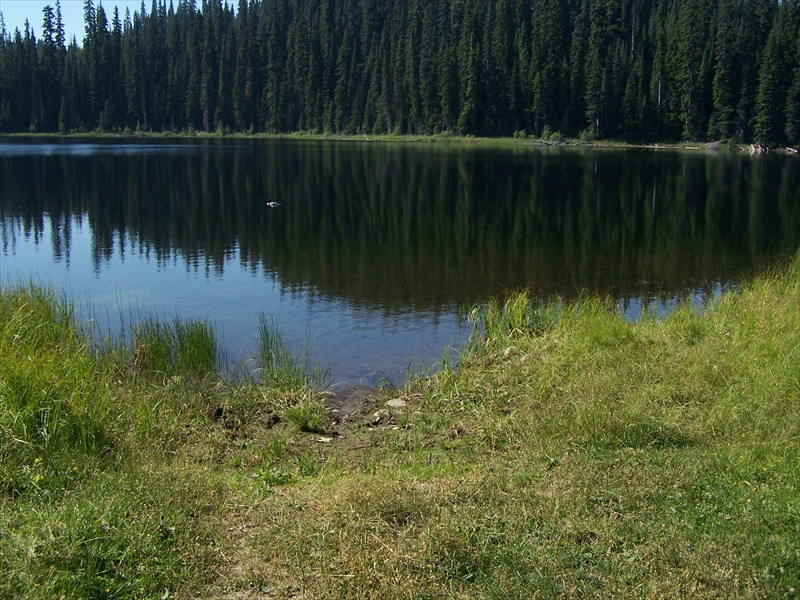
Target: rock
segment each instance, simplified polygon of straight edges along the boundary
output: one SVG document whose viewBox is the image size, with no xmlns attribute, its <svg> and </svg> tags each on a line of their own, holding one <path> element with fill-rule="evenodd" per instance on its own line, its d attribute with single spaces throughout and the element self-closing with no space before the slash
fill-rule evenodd
<svg viewBox="0 0 800 600">
<path fill-rule="evenodd" d="M 386 405 L 392 408 L 403 408 L 407 406 L 407 402 L 401 399 L 394 399 L 387 402 Z"/>
<path fill-rule="evenodd" d="M 367 426 L 372 427 L 382 425 L 386 425 L 393 424 L 394 420 L 390 412 L 385 410 L 379 410 L 372 415 L 372 419 L 367 422 Z"/>
</svg>

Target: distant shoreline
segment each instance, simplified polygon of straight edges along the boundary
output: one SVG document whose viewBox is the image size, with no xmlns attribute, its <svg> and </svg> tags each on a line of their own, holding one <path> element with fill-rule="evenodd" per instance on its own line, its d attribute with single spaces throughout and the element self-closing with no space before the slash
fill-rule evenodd
<svg viewBox="0 0 800 600">
<path fill-rule="evenodd" d="M 430 135 L 396 135 L 386 134 L 378 135 L 354 134 L 308 133 L 303 132 L 275 134 L 261 133 L 229 133 L 188 131 L 159 133 L 155 132 L 134 131 L 122 132 L 25 133 L 21 132 L 5 133 L 0 132 L 0 138 L 56 138 L 125 139 L 204 139 L 295 140 L 394 143 L 435 143 L 471 146 L 500 146 L 631 149 L 714 151 L 728 151 L 745 152 L 753 154 L 772 153 L 798 154 L 798 148 L 792 147 L 768 148 L 759 144 L 734 143 L 726 140 L 707 142 L 638 142 L 615 139 L 585 140 L 568 138 L 548 139 L 530 136 L 520 137 L 479 137 L 444 134 Z"/>
</svg>

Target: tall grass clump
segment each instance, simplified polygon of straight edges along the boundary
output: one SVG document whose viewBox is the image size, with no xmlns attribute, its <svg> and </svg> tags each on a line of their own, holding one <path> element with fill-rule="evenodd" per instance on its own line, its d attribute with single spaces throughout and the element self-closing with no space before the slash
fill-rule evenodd
<svg viewBox="0 0 800 600">
<path fill-rule="evenodd" d="M 200 378 L 210 376 L 216 373 L 218 362 L 219 351 L 215 333 L 212 326 L 207 322 L 199 320 L 185 320 L 175 317 L 173 321 L 173 327 L 175 343 L 176 367 L 179 372 L 187 373 Z"/>
<path fill-rule="evenodd" d="M 220 363 L 220 351 L 213 326 L 202 320 L 181 318 L 177 316 L 168 321 L 149 316 L 145 316 L 124 328 L 117 337 L 105 336 L 99 351 L 105 360 L 136 376 L 156 380 L 179 376 L 196 381 L 215 377 Z"/>
<path fill-rule="evenodd" d="M 534 303 L 527 292 L 519 292 L 510 295 L 504 302 L 493 300 L 486 304 L 475 306 L 468 312 L 467 319 L 473 326 L 473 332 L 469 342 L 469 348 L 474 349 L 481 345 L 486 347 L 505 344 L 517 337 L 531 335 L 541 335 L 558 323 L 563 307 L 560 301 Z"/>
<path fill-rule="evenodd" d="M 14 495 L 66 485 L 73 475 L 73 468 L 104 459 L 113 453 L 118 440 L 109 411 L 109 392 L 104 386 L 95 384 L 90 340 L 76 323 L 74 306 L 50 288 L 20 285 L 0 290 L 0 459 L 3 487 L 6 493 Z"/>
<path fill-rule="evenodd" d="M 257 374 L 259 379 L 262 383 L 275 388 L 287 390 L 299 390 L 313 385 L 319 387 L 324 386 L 326 378 L 326 372 L 318 366 L 311 367 L 309 359 L 308 343 L 304 355 L 299 355 L 294 352 L 274 319 L 268 319 L 263 313 L 259 315 L 257 361 L 258 365 Z"/>
<path fill-rule="evenodd" d="M 298 356 L 286 340 L 275 320 L 259 314 L 256 384 L 263 389 L 268 389 L 272 405 L 298 432 L 323 433 L 327 414 L 322 395 L 311 390 L 323 388 L 326 384 L 326 373 L 318 367 L 310 368 L 309 363 L 308 352 L 303 356 Z"/>
</svg>

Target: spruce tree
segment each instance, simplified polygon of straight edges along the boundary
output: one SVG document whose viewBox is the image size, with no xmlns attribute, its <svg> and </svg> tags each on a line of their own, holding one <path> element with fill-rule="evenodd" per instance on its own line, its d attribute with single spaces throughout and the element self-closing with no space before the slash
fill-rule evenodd
<svg viewBox="0 0 800 600">
<path fill-rule="evenodd" d="M 545 127 L 554 131 L 559 129 L 563 116 L 564 97 L 562 95 L 562 81 L 564 77 L 561 69 L 563 64 L 565 32 L 564 28 L 566 20 L 562 12 L 564 3 L 559 0 L 542 0 L 534 5 L 532 20 L 531 80 L 533 127 L 534 134 L 538 136 Z"/>
<path fill-rule="evenodd" d="M 37 121 L 39 128 L 43 131 L 53 131 L 57 129 L 59 112 L 61 107 L 61 82 L 60 51 L 57 45 L 58 33 L 55 12 L 49 4 L 43 8 L 43 27 L 38 58 L 38 87 L 35 91 L 35 99 L 34 110 L 38 111 Z"/>
<path fill-rule="evenodd" d="M 716 24 L 716 32 L 714 46 L 714 70 L 712 94 L 712 111 L 709 123 L 708 137 L 712 139 L 727 139 L 732 137 L 736 102 L 735 92 L 740 86 L 737 82 L 740 75 L 740 69 L 735 50 L 736 43 L 733 16 L 732 0 L 719 0 Z"/>
<path fill-rule="evenodd" d="M 781 5 L 769 35 L 762 59 L 755 105 L 756 114 L 755 121 L 755 141 L 767 147 L 772 147 L 785 142 L 785 109 L 794 70 L 793 64 L 796 54 L 795 44 L 797 37 L 797 5 L 793 2 L 786 2 Z"/>
<path fill-rule="evenodd" d="M 706 68 L 704 63 L 709 37 L 712 9 L 711 0 L 683 0 L 678 11 L 676 46 L 677 55 L 676 60 L 677 90 L 680 100 L 680 116 L 683 139 L 696 140 L 704 137 L 707 115 L 705 101 Z"/>
<path fill-rule="evenodd" d="M 786 105 L 786 120 L 785 131 L 787 140 L 790 145 L 796 145 L 800 143 L 800 28 L 798 28 L 798 34 L 795 47 L 796 51 L 794 73 L 791 87 L 789 89 Z"/>
<path fill-rule="evenodd" d="M 217 43 L 217 34 L 219 14 L 221 7 L 217 2 L 211 2 L 206 4 L 203 16 L 203 26 L 201 60 L 201 75 L 199 101 L 203 129 L 208 132 L 213 128 L 219 80 L 218 70 Z"/>
</svg>

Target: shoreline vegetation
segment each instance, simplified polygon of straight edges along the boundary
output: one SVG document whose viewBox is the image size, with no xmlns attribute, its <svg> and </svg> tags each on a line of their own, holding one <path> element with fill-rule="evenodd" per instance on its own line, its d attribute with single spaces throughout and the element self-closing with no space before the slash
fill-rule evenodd
<svg viewBox="0 0 800 600">
<path fill-rule="evenodd" d="M 570 148 L 604 148 L 663 149 L 701 151 L 737 151 L 758 154 L 777 152 L 795 154 L 800 153 L 800 148 L 792 146 L 770 147 L 759 144 L 749 144 L 726 140 L 703 142 L 684 141 L 676 142 L 650 142 L 612 138 L 597 140 L 584 140 L 556 134 L 549 137 L 538 137 L 528 134 L 520 133 L 510 137 L 488 137 L 462 136 L 448 133 L 425 135 L 375 134 L 343 134 L 304 132 L 284 133 L 248 133 L 192 131 L 166 132 L 132 131 L 113 132 L 99 131 L 75 132 L 65 133 L 36 133 L 24 132 L 0 133 L 0 137 L 45 139 L 50 138 L 65 139 L 142 139 L 167 140 L 171 139 L 270 140 L 302 140 L 392 143 L 437 143 L 458 145 L 559 147 Z"/>
<path fill-rule="evenodd" d="M 0 287 L 0 597 L 75 598 L 298 598 L 689 597 L 797 597 L 800 575 L 800 253 L 772 271 L 714 299 L 702 312 L 685 303 L 660 320 L 650 313 L 633 323 L 624 320 L 609 301 L 591 297 L 573 303 L 542 302 L 523 293 L 470 310 L 475 332 L 454 370 L 445 358 L 440 372 L 391 389 L 370 390 L 348 405 L 308 374 L 304 363 L 286 351 L 276 323 L 260 320 L 256 378 L 222 376 L 212 327 L 201 321 L 143 319 L 114 338 L 102 338 L 81 322 L 69 299 L 32 283 Z"/>
</svg>

